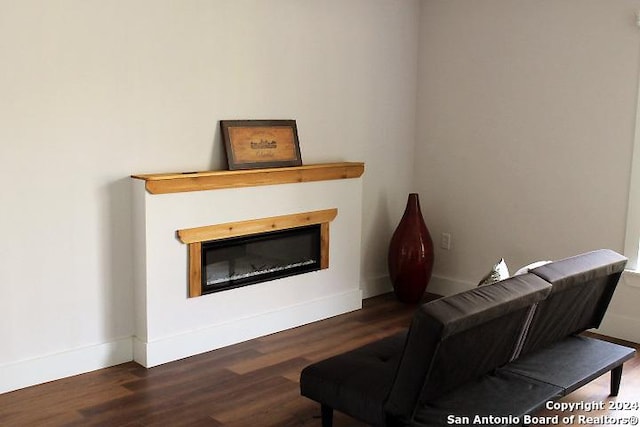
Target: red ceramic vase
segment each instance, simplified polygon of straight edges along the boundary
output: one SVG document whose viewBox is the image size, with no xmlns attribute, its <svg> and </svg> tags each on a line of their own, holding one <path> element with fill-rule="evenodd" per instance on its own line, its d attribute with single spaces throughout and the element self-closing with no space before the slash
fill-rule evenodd
<svg viewBox="0 0 640 427">
<path fill-rule="evenodd" d="M 433 243 L 429 232 L 422 215 L 419 202 L 419 197 L 417 193 L 410 193 L 408 199 L 404 214 L 391 239 L 388 255 L 388 267 L 390 276 L 397 299 L 405 303 L 418 303 L 422 298 L 431 277 L 434 259 Z"/>
</svg>

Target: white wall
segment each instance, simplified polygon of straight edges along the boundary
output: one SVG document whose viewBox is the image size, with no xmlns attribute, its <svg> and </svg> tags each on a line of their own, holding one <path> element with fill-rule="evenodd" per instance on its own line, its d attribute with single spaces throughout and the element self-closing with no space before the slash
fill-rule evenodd
<svg viewBox="0 0 640 427">
<path fill-rule="evenodd" d="M 633 143 L 640 56 L 640 31 L 635 24 L 635 11 L 640 9 L 640 1 L 562 0 L 525 1 L 499 0 L 426 0 L 422 3 L 419 66 L 418 139 L 415 159 L 416 187 L 423 197 L 423 211 L 437 243 L 442 232 L 452 233 L 451 251 L 437 249 L 434 270 L 438 291 L 474 286 L 498 258 L 504 257 L 513 270 L 534 260 L 555 259 L 598 248 L 609 248 L 623 252 L 631 155 Z M 610 311 L 639 323 L 639 316 L 620 304 L 624 299 L 640 302 L 637 288 L 622 282 Z"/>
<path fill-rule="evenodd" d="M 2 183 L 0 258 L 0 392 L 53 378 L 116 363 L 131 357 L 130 338 L 133 327 L 130 174 L 223 168 L 225 164 L 218 126 L 219 119 L 248 118 L 296 118 L 304 163 L 340 160 L 364 161 L 362 270 L 363 292 L 370 295 L 386 285 L 386 245 L 409 190 L 412 170 L 410 166 L 416 129 L 415 117 L 419 8 L 418 1 L 368 0 L 250 0 L 135 0 L 131 1 L 39 0 L 0 0 L 0 173 Z"/>
</svg>

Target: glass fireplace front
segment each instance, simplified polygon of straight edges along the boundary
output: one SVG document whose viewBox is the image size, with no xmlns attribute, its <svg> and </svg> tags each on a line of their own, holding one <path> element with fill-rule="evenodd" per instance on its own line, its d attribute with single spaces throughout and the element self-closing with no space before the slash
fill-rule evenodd
<svg viewBox="0 0 640 427">
<path fill-rule="evenodd" d="M 302 273 L 319 270 L 321 248 L 320 225 L 307 226 L 272 232 L 212 241 L 202 243 L 202 294 L 212 293 Z"/>
</svg>

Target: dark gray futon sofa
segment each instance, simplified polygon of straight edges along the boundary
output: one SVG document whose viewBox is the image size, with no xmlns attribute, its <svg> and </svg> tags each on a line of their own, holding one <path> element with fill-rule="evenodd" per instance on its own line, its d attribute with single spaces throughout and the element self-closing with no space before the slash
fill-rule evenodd
<svg viewBox="0 0 640 427">
<path fill-rule="evenodd" d="M 502 423 L 491 421 L 492 426 L 521 424 L 524 415 L 532 414 L 548 401 L 562 397 L 611 370 L 611 394 L 616 396 L 620 383 L 623 363 L 634 356 L 635 349 L 578 334 L 600 324 L 627 260 L 611 250 L 598 250 L 538 267 L 525 274 L 427 303 L 418 308 L 407 331 L 308 366 L 302 371 L 300 379 L 301 394 L 321 404 L 323 426 L 331 426 L 334 409 L 374 426 L 436 426 L 458 424 L 478 425 L 476 416 L 501 417 Z"/>
</svg>

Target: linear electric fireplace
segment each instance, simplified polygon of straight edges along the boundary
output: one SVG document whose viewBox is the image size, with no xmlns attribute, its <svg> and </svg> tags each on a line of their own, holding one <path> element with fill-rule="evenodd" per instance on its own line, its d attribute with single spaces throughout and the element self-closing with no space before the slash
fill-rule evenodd
<svg viewBox="0 0 640 427">
<path fill-rule="evenodd" d="M 188 243 L 189 263 L 189 296 L 194 297 L 327 268 L 329 264 L 329 223 L 338 214 L 336 209 L 323 210 L 233 223 L 212 225 L 178 231 L 178 238 L 184 243 Z"/>
<path fill-rule="evenodd" d="M 201 278 L 202 294 L 211 293 L 313 271 L 320 270 L 320 225 L 313 225 L 253 235 L 203 242 L 201 254 Z"/>
</svg>

